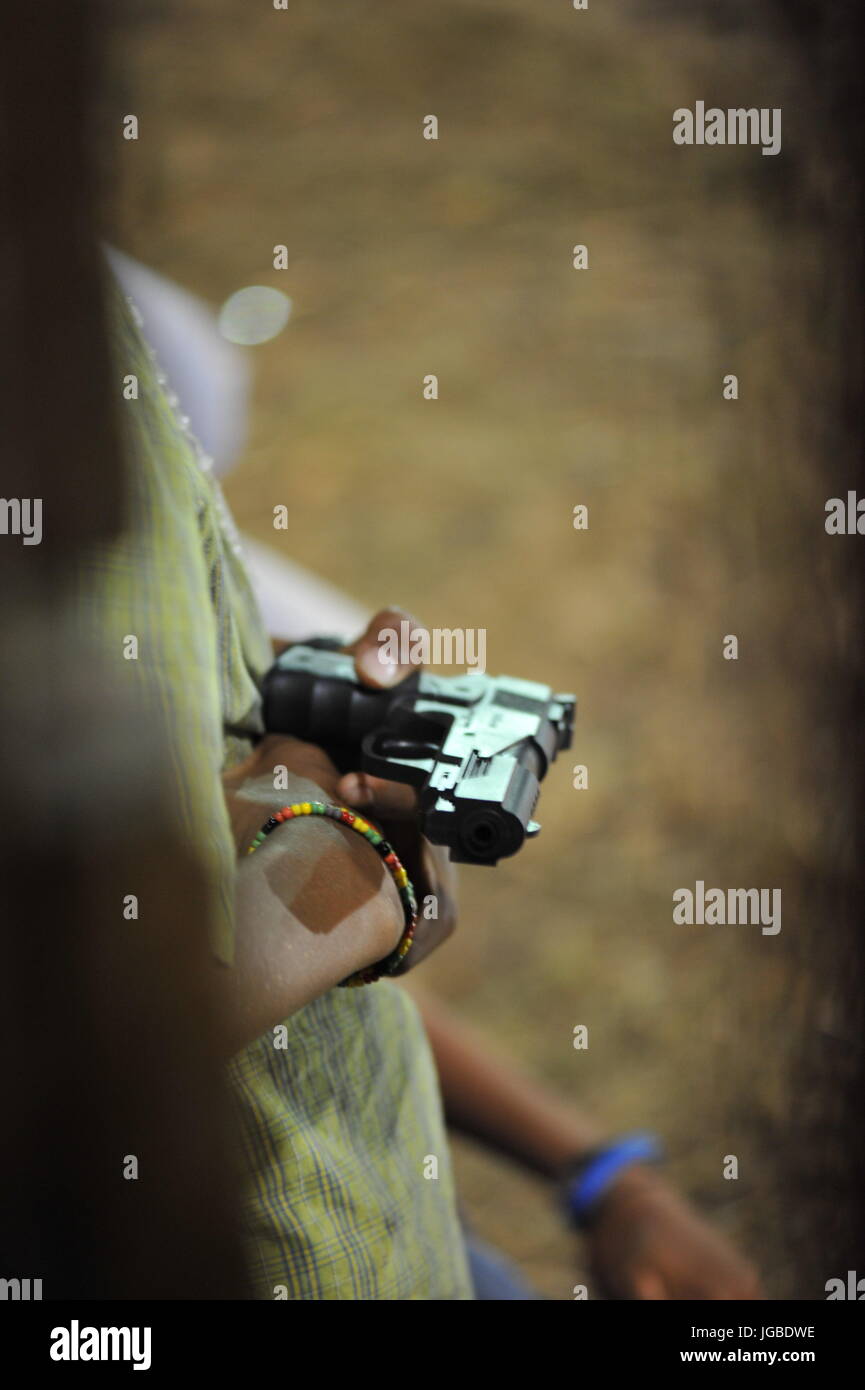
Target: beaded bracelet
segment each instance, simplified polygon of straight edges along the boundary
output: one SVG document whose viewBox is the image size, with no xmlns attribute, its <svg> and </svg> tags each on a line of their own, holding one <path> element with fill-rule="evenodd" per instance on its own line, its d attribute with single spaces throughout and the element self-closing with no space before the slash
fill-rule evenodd
<svg viewBox="0 0 865 1390">
<path fill-rule="evenodd" d="M 417 903 L 412 884 L 404 867 L 389 842 L 368 822 L 350 810 L 334 804 L 318 802 L 306 802 L 289 805 L 271 816 L 255 837 L 247 852 L 251 855 L 278 825 L 293 818 L 314 815 L 329 818 L 358 832 L 373 846 L 383 861 L 395 884 L 402 903 L 405 920 L 404 931 L 395 949 L 382 961 L 359 970 L 340 982 L 340 987 L 352 988 L 375 982 L 384 976 L 393 974 L 409 952 L 413 941 L 417 920 Z"/>
</svg>

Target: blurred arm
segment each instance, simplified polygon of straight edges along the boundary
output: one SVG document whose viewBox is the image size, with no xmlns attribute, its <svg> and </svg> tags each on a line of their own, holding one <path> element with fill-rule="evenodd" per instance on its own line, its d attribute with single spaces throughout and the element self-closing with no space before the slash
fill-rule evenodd
<svg viewBox="0 0 865 1390">
<path fill-rule="evenodd" d="M 753 1266 L 650 1168 L 637 1165 L 620 1172 L 597 1205 L 588 1238 L 591 1266 L 600 1285 L 612 1297 L 645 1299 L 756 1299 L 762 1296 L 759 1278 Z M 595 1123 L 519 1072 L 510 1061 L 501 1062 L 483 1040 L 441 1005 L 412 989 L 426 1028 L 438 1070 L 447 1120 L 454 1128 L 548 1178 L 557 1179 L 568 1162 L 603 1141 L 603 1133 Z"/>
<path fill-rule="evenodd" d="M 540 1175 L 555 1180 L 566 1163 L 602 1141 L 605 1133 L 597 1124 L 557 1098 L 555 1094 L 519 1070 L 510 1058 L 501 1060 L 484 1039 L 439 1002 L 413 988 L 410 992 L 420 1010 L 436 1063 L 447 1121 L 453 1128 L 510 1157 Z"/>
</svg>

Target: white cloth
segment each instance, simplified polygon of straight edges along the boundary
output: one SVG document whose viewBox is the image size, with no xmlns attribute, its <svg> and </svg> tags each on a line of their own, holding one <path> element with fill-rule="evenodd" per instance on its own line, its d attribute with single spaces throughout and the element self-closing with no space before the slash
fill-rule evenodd
<svg viewBox="0 0 865 1390">
<path fill-rule="evenodd" d="M 119 282 L 141 311 L 145 334 L 157 356 L 195 436 L 214 461 L 214 471 L 222 477 L 231 469 L 246 442 L 251 370 L 245 351 L 225 341 L 219 333 L 217 316 L 202 300 L 121 252 L 109 247 L 106 252 Z M 270 634 L 293 641 L 317 634 L 357 636 L 364 630 L 370 614 L 347 594 L 303 567 L 282 557 L 276 550 L 245 535 L 241 537 L 245 562 Z"/>
</svg>

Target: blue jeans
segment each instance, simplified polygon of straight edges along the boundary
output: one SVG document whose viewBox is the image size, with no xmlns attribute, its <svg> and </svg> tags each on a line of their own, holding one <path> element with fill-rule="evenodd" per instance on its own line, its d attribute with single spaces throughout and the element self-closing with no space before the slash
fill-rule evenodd
<svg viewBox="0 0 865 1390">
<path fill-rule="evenodd" d="M 465 1243 L 476 1299 L 497 1301 L 514 1300 L 536 1300 L 542 1298 L 524 1279 L 517 1266 L 493 1247 L 480 1240 L 469 1229 L 464 1228 Z"/>
</svg>

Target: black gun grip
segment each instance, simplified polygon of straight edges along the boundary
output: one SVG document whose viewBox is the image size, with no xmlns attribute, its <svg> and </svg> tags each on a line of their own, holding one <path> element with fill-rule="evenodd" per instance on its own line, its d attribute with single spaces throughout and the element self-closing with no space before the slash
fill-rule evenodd
<svg viewBox="0 0 865 1390">
<path fill-rule="evenodd" d="M 416 691 L 420 673 L 414 672 L 395 687 L 379 690 L 361 685 L 357 680 L 325 676 L 313 671 L 283 668 L 277 663 L 267 674 L 263 687 L 263 720 L 268 732 L 284 733 L 317 744 L 333 755 L 359 766 L 362 744 L 367 735 L 380 728 L 387 720 L 392 707 Z"/>
</svg>

